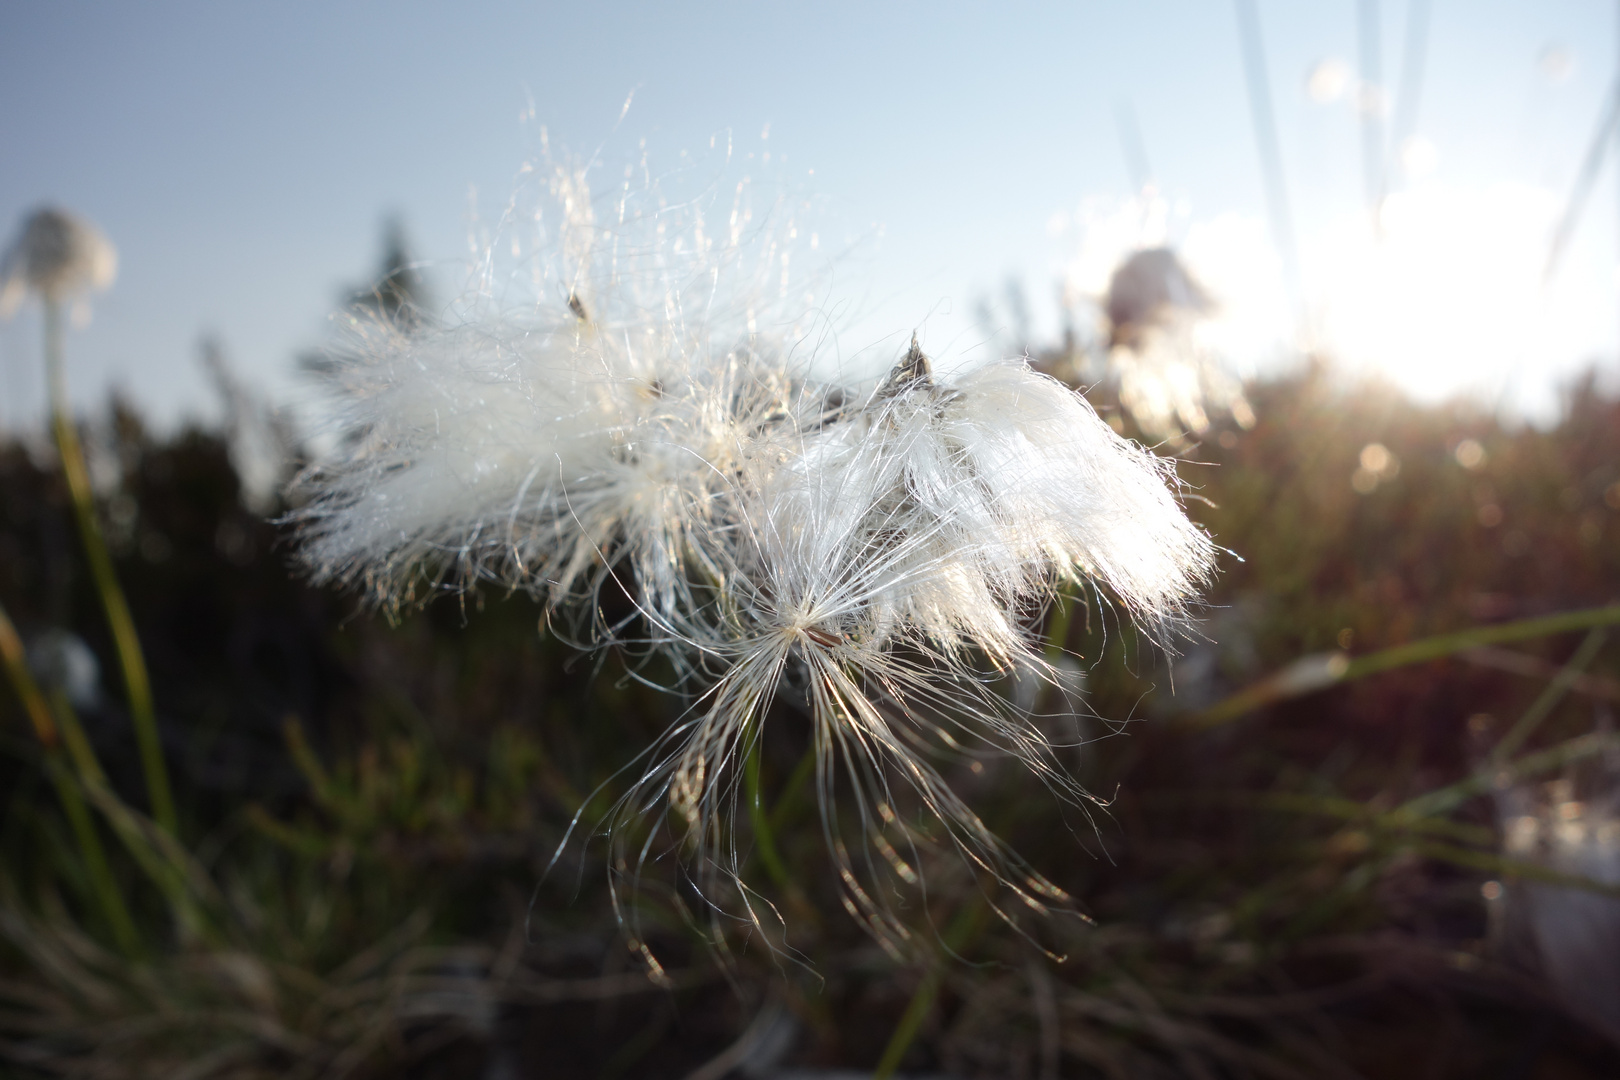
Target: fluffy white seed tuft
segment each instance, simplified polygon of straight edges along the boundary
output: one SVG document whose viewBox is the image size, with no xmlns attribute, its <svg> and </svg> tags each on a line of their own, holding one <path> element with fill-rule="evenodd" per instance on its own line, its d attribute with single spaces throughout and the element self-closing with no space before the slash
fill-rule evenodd
<svg viewBox="0 0 1620 1080">
<path fill-rule="evenodd" d="M 1030 720 L 989 688 L 994 677 L 1049 671 L 1027 625 L 1066 582 L 1097 584 L 1156 636 L 1182 625 L 1213 565 L 1213 544 L 1182 512 L 1173 465 L 1117 435 L 1077 393 L 1015 361 L 938 378 L 915 341 L 882 385 L 868 392 L 811 377 L 794 355 L 794 335 L 762 333 L 757 284 L 727 291 L 724 275 L 777 259 L 752 259 L 734 208 L 729 245 L 706 239 L 701 217 L 685 232 L 663 208 L 640 233 L 621 200 L 613 214 L 596 215 L 576 174 L 559 173 L 566 220 L 553 277 L 569 288 L 517 315 L 480 309 L 454 325 L 361 323 L 333 371 L 341 438 L 305 475 L 301 557 L 315 578 L 358 587 L 387 607 L 484 581 L 535 592 L 556 609 L 595 611 L 591 598 L 611 575 L 637 603 L 639 642 L 673 657 L 692 708 L 647 754 L 645 773 L 620 804 L 621 825 L 667 810 L 701 861 L 700 881 L 730 881 L 754 925 L 764 928 L 731 839 L 741 772 L 773 704 L 786 694 L 808 715 L 824 826 L 849 909 L 886 944 L 905 936 L 870 877 L 882 865 L 898 882 L 914 882 L 917 849 L 943 843 L 987 869 L 1037 909 L 1067 900 L 1003 848 L 930 763 L 940 753 L 997 751 L 1018 756 L 1060 797 L 1084 800 Z M 896 811 L 895 781 L 911 789 L 934 831 Z M 633 876 L 652 848 L 650 839 L 612 859 L 614 872 Z M 627 626 L 594 626 L 596 640 L 630 638 Z M 606 254 L 596 221 L 617 220 Z"/>
</svg>

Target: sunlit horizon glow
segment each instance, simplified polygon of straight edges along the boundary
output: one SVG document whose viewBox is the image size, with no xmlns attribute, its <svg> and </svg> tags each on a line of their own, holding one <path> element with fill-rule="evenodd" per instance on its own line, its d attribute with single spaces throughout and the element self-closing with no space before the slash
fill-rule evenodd
<svg viewBox="0 0 1620 1080">
<path fill-rule="evenodd" d="M 1309 354 L 1328 361 L 1352 379 L 1375 376 L 1424 403 L 1467 397 L 1480 406 L 1540 421 L 1555 415 L 1558 386 L 1545 380 L 1549 357 L 1578 353 L 1610 302 L 1601 285 L 1579 275 L 1545 276 L 1551 236 L 1565 197 L 1544 187 L 1506 182 L 1476 188 L 1431 178 L 1385 198 L 1377 228 L 1366 211 L 1342 215 L 1302 243 L 1303 309 L 1292 303 L 1276 250 L 1261 218 L 1229 212 L 1205 218 L 1183 200 L 1173 202 L 1151 187 L 1131 199 L 1087 198 L 1076 211 L 1053 215 L 1047 227 L 1056 236 L 1077 238 L 1063 271 L 1065 302 L 1072 307 L 1093 306 L 1106 291 L 1111 272 L 1136 250 L 1171 246 L 1215 302 L 1214 311 L 1196 327 L 1198 342 L 1215 350 L 1239 377 L 1264 376 Z"/>
<path fill-rule="evenodd" d="M 1369 214 L 1340 221 L 1317 236 L 1307 249 L 1310 341 L 1319 351 L 1353 370 L 1379 374 L 1420 400 L 1433 402 L 1462 393 L 1493 404 L 1509 384 L 1537 359 L 1553 332 L 1543 282 L 1549 239 L 1562 200 L 1551 191 L 1516 183 L 1474 189 L 1434 181 L 1386 198 L 1376 229 Z"/>
</svg>

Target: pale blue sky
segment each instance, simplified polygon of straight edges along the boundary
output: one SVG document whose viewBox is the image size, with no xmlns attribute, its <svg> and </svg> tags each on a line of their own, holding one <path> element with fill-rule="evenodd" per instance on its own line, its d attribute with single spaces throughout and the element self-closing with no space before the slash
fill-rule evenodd
<svg viewBox="0 0 1620 1080">
<path fill-rule="evenodd" d="M 1201 221 L 1232 213 L 1264 222 L 1265 208 L 1232 4 L 1219 2 L 1023 4 L 865 3 L 770 4 L 540 3 L 8 4 L 0 66 L 0 226 L 8 235 L 31 206 L 54 201 L 94 219 L 120 248 L 121 277 L 69 343 L 76 397 L 96 401 L 114 381 L 164 421 L 214 408 L 195 361 L 198 334 L 213 329 L 253 380 L 287 393 L 293 353 L 319 342 L 340 290 L 373 270 L 381 219 L 396 212 L 445 287 L 467 248 L 470 189 L 487 213 L 502 203 L 536 136 L 518 117 L 531 99 L 554 144 L 625 161 L 644 137 L 656 163 L 729 130 L 751 147 L 769 123 L 769 147 L 845 232 L 872 237 L 848 283 L 868 313 L 862 332 L 901 335 L 921 324 L 937 350 L 966 348 L 976 297 L 1018 274 L 1046 319 L 1066 240 L 1050 235 L 1050 220 L 1088 197 L 1126 197 L 1132 188 L 1114 121 L 1120 101 L 1132 102 L 1159 187 Z M 1567 193 L 1616 67 L 1615 5 L 1594 0 L 1434 0 L 1418 128 L 1440 151 L 1435 179 L 1463 191 L 1513 183 Z M 1356 62 L 1356 3 L 1259 1 L 1295 227 L 1306 240 L 1357 214 L 1362 192 L 1357 122 L 1349 106 L 1312 103 L 1305 74 L 1326 57 Z M 1620 180 L 1604 172 L 1564 271 L 1559 340 L 1522 360 L 1533 381 L 1616 345 L 1615 256 Z M 0 328 L 0 424 L 15 425 L 38 415 L 37 324 L 27 314 Z M 1383 72 L 1398 81 L 1407 3 L 1383 0 Z M 1548 44 L 1565 47 L 1575 66 L 1560 83 L 1537 67 Z M 635 104 L 614 130 L 630 91 Z"/>
</svg>

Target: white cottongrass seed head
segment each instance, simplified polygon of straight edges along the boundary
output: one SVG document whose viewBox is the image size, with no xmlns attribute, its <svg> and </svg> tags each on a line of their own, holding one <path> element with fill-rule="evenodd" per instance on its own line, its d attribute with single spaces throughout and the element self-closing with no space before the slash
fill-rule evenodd
<svg viewBox="0 0 1620 1080">
<path fill-rule="evenodd" d="M 1184 435 L 1203 436 L 1211 426 L 1210 414 L 1228 414 L 1241 428 L 1252 428 L 1256 419 L 1241 382 L 1228 367 L 1226 359 L 1202 339 L 1203 322 L 1218 313 L 1216 304 L 1171 248 L 1157 247 L 1135 251 L 1118 266 L 1111 278 L 1103 305 L 1109 322 L 1108 374 L 1116 381 L 1120 402 L 1148 437 L 1176 444 Z"/>
<path fill-rule="evenodd" d="M 110 286 L 117 273 L 117 252 L 103 234 L 91 224 L 61 209 L 45 207 L 31 213 L 0 261 L 0 318 L 13 314 L 30 292 L 50 303 L 58 303 Z"/>
<path fill-rule="evenodd" d="M 315 579 L 352 585 L 386 608 L 485 582 L 535 592 L 597 644 L 612 640 L 669 656 L 691 707 L 640 759 L 643 771 L 615 813 L 610 875 L 633 883 L 659 832 L 630 826 L 667 815 L 708 894 L 724 893 L 766 937 L 775 912 L 741 881 L 744 858 L 732 841 L 744 769 L 773 705 L 808 717 L 822 821 L 847 907 L 885 946 L 899 948 L 907 932 L 884 898 L 917 881 L 920 850 L 953 847 L 1041 912 L 1067 907 L 1069 899 L 1007 851 L 935 769 L 939 754 L 1014 753 L 1062 798 L 1084 800 L 1035 725 L 992 688 L 996 679 L 1032 671 L 1055 679 L 1029 626 L 1066 585 L 1096 585 L 1161 642 L 1184 623 L 1213 567 L 1213 543 L 1183 512 L 1173 465 L 1115 434 L 1082 397 L 1017 360 L 937 376 L 915 339 L 880 386 L 864 390 L 809 374 L 812 331 L 789 317 L 788 257 L 774 234 L 749 232 L 741 189 L 721 227 L 708 226 L 700 203 L 638 214 L 630 185 L 602 207 L 592 204 L 580 173 L 557 169 L 550 187 L 563 219 L 535 276 L 538 299 L 500 309 L 484 288 L 461 319 L 359 325 L 333 374 L 339 400 L 335 448 L 305 473 L 301 557 Z M 604 626 L 594 596 L 609 582 L 634 600 L 634 622 Z M 632 942 L 640 935 L 614 888 Z"/>
</svg>

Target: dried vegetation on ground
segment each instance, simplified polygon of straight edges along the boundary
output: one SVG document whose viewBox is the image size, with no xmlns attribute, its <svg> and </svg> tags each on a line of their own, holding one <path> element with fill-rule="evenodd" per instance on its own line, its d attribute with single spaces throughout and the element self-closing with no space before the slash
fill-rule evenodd
<svg viewBox="0 0 1620 1080">
<path fill-rule="evenodd" d="M 1249 388 L 1257 426 L 1215 430 L 1185 454 L 1181 472 L 1207 501 L 1194 508 L 1228 556 L 1206 610 L 1206 635 L 1172 665 L 1095 596 L 1062 625 L 1085 688 L 1079 703 L 1038 696 L 1031 703 L 1077 777 L 1109 805 L 1088 820 L 1034 790 L 1020 768 L 993 759 L 954 763 L 949 779 L 990 826 L 1096 920 L 1048 920 L 1021 937 L 954 854 L 920 852 L 926 892 L 897 894 L 911 946 L 893 957 L 843 913 L 801 763 L 810 725 L 789 700 L 772 708 L 760 757 L 758 811 L 738 823 L 749 882 L 781 913 L 790 954 L 771 953 L 739 924 L 720 942 L 672 847 L 658 847 L 636 903 L 669 983 L 651 983 L 612 919 L 599 825 L 629 781 L 620 770 L 678 716 L 681 702 L 628 675 L 617 652 L 584 657 L 544 632 L 536 604 L 493 592 L 440 600 L 394 624 L 289 578 L 286 536 L 241 505 L 225 445 L 207 431 L 154 439 L 126 409 L 91 425 L 101 511 L 149 663 L 185 841 L 166 868 L 141 868 L 97 810 L 112 869 L 140 936 L 124 948 L 101 912 L 20 706 L 0 694 L 0 1062 L 17 1075 L 671 1077 L 884 1065 L 957 1077 L 1607 1076 L 1620 1066 L 1602 987 L 1562 960 L 1575 948 L 1612 948 L 1620 916 L 1614 725 L 1620 645 L 1586 630 L 1464 651 L 1288 698 L 1215 724 L 1212 705 L 1307 655 L 1344 651 L 1355 657 L 1439 634 L 1609 603 L 1620 596 L 1620 403 L 1588 384 L 1574 391 L 1564 421 L 1549 430 L 1511 428 L 1464 408 L 1426 409 L 1318 368 Z M 12 443 L 0 449 L 0 600 L 29 642 L 99 658 L 102 674 L 70 690 L 113 793 L 144 808 L 141 772 L 95 594 L 80 565 L 69 502 L 49 452 Z M 577 811 L 580 838 L 545 872 Z"/>
</svg>

